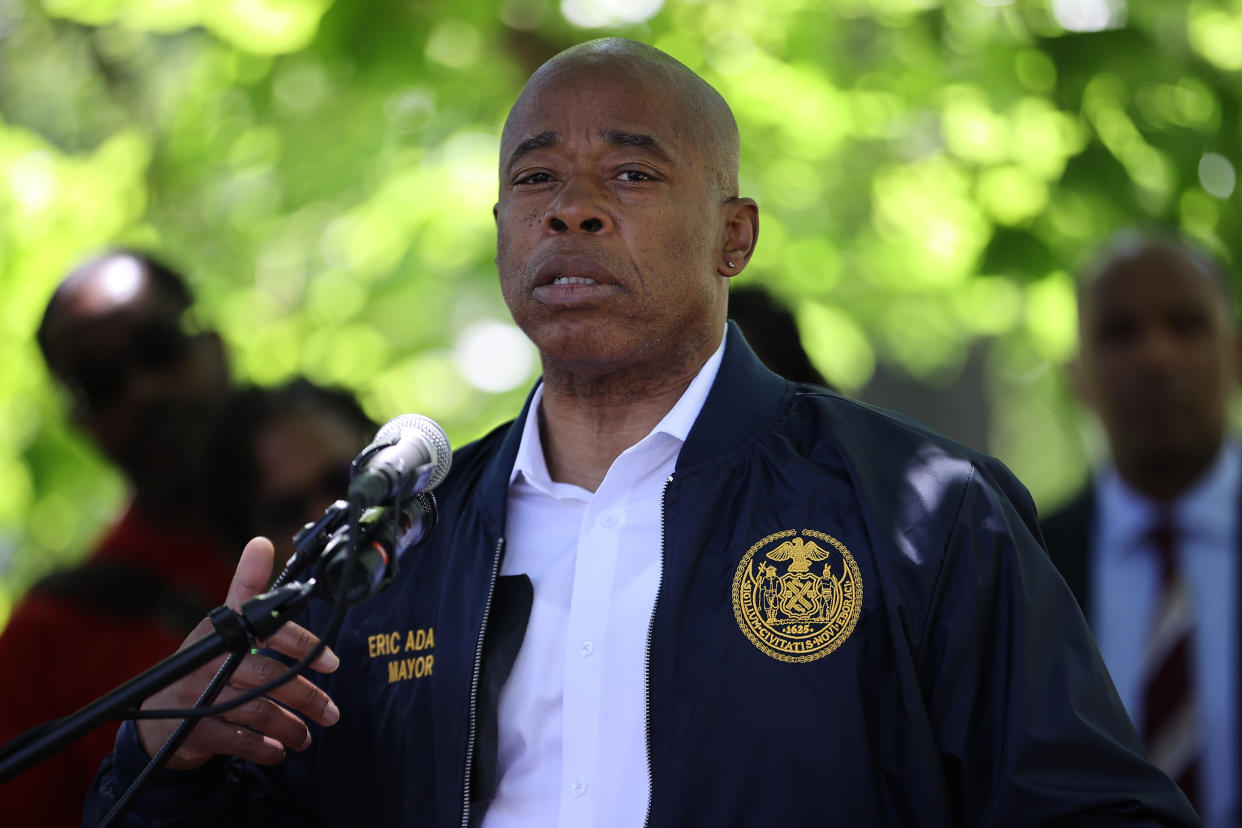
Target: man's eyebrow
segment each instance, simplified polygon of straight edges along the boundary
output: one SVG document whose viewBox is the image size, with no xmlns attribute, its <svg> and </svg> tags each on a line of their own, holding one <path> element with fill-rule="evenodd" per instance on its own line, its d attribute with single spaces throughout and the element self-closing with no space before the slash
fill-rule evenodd
<svg viewBox="0 0 1242 828">
<path fill-rule="evenodd" d="M 614 130 L 605 130 L 601 133 L 604 141 L 610 145 L 638 147 L 647 150 L 656 157 L 668 163 L 673 163 L 670 155 L 656 138 L 650 135 L 633 133 L 612 129 Z"/>
<path fill-rule="evenodd" d="M 510 156 L 508 164 L 509 170 L 524 155 L 534 150 L 557 145 L 562 139 L 560 134 L 554 131 L 548 130 L 523 140 L 514 149 Z"/>
</svg>

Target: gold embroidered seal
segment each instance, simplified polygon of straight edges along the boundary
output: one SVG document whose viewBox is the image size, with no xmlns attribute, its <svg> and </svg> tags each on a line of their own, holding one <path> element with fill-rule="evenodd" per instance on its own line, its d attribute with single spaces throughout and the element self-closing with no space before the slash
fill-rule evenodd
<svg viewBox="0 0 1242 828">
<path fill-rule="evenodd" d="M 822 532 L 804 528 L 801 533 L 791 529 L 774 533 L 760 540 L 749 549 L 740 561 L 733 583 L 733 608 L 740 629 L 759 650 L 776 659 L 791 662 L 805 662 L 822 658 L 840 646 L 853 630 L 861 612 L 863 585 L 859 569 L 849 550 L 838 540 Z"/>
</svg>

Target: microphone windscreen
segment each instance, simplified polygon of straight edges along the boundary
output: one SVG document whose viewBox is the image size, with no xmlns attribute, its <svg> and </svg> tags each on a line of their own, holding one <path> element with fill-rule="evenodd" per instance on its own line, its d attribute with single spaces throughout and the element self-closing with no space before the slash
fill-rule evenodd
<svg viewBox="0 0 1242 828">
<path fill-rule="evenodd" d="M 450 470 L 452 453 L 446 433 L 434 420 L 420 414 L 409 413 L 398 416 L 390 420 L 379 429 L 371 445 L 392 443 L 408 432 L 413 432 L 427 445 L 430 455 L 430 462 L 434 464 L 427 487 L 432 490 L 444 480 Z"/>
</svg>

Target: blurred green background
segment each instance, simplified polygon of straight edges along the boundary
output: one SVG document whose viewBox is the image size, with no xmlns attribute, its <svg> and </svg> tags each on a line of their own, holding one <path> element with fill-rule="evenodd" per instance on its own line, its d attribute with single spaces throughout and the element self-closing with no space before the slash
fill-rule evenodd
<svg viewBox="0 0 1242 828">
<path fill-rule="evenodd" d="M 1181 228 L 1235 263 L 1239 252 L 1236 168 L 1242 137 L 1242 0 L 504 0 L 0 0 L 0 572 L 0 625 L 20 591 L 50 567 L 76 560 L 125 497 L 120 481 L 63 421 L 63 407 L 40 363 L 33 335 L 45 301 L 65 271 L 86 255 L 112 243 L 151 249 L 187 272 L 199 297 L 199 320 L 225 335 L 237 379 L 268 383 L 299 373 L 356 390 L 375 420 L 414 410 L 439 420 L 456 446 L 513 415 L 537 370 L 534 355 L 512 326 L 495 284 L 492 218 L 498 133 L 505 113 L 525 77 L 549 56 L 580 39 L 620 33 L 661 47 L 706 77 L 733 104 L 743 136 L 742 192 L 759 200 L 763 227 L 756 258 L 737 284 L 763 285 L 795 309 L 798 331 L 820 370 L 846 392 L 902 409 L 1008 462 L 1047 510 L 1081 481 L 1099 439 L 1066 391 L 1061 368 L 1074 351 L 1073 267 L 1090 245 L 1118 226 L 1157 222 Z"/>
</svg>

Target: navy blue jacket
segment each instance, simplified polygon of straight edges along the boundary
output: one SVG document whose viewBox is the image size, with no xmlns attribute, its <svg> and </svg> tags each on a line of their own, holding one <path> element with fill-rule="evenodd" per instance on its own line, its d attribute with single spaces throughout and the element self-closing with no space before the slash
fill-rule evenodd
<svg viewBox="0 0 1242 828">
<path fill-rule="evenodd" d="M 1034 509 L 1025 490 L 999 462 L 948 441 L 913 423 L 808 385 L 794 385 L 765 370 L 731 325 L 721 370 L 664 491 L 663 570 L 649 637 L 648 712 L 652 826 L 1009 826 L 1063 824 L 1196 825 L 1198 821 L 1172 783 L 1146 762 L 1073 598 L 1041 547 Z M 163 772 L 127 825 L 186 825 L 465 826 L 476 824 L 495 785 L 494 696 L 521 637 L 523 591 L 496 577 L 504 547 L 507 484 L 520 437 L 520 420 L 457 452 L 451 474 L 438 491 L 442 518 L 429 543 L 404 555 L 397 583 L 350 613 L 333 645 L 343 666 L 322 682 L 342 711 L 332 728 L 313 727 L 314 745 L 271 772 L 220 758 L 190 773 Z M 142 752 L 127 726 L 97 781 L 85 824 L 98 817 L 141 765 Z M 308 626 L 322 625 L 327 609 L 318 608 Z"/>
</svg>

